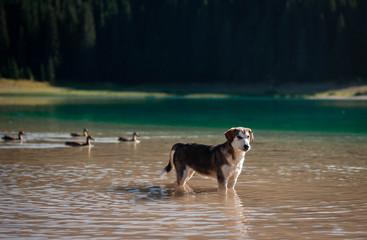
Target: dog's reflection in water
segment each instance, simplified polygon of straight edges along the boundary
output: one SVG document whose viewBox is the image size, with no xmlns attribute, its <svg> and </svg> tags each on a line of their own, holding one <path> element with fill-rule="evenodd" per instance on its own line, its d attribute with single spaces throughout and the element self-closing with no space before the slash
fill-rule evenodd
<svg viewBox="0 0 367 240">
<path fill-rule="evenodd" d="M 218 190 L 217 186 L 207 187 L 202 186 L 198 187 L 191 187 L 187 185 L 179 186 L 175 183 L 156 184 L 150 183 L 146 183 L 144 184 L 130 184 L 123 186 L 114 187 L 109 189 L 110 190 L 119 192 L 123 192 L 132 194 L 134 199 L 149 200 L 154 200 L 165 199 L 175 197 L 207 194 L 211 194 L 218 193 L 218 196 L 223 196 L 227 199 L 233 197 L 239 200 L 236 190 L 230 190 L 224 191 Z"/>
<path fill-rule="evenodd" d="M 175 197 L 186 196 L 190 196 L 198 194 L 213 193 L 218 192 L 218 194 L 231 196 L 235 190 L 222 191 L 218 191 L 217 186 L 209 187 L 197 187 L 193 188 L 187 185 L 182 186 L 178 186 L 174 183 L 164 184 L 159 184 L 148 183 L 144 184 L 130 184 L 123 186 L 114 187 L 109 189 L 110 190 L 120 192 L 124 192 L 132 194 L 134 200 L 154 200 L 165 199 Z"/>
<path fill-rule="evenodd" d="M 178 186 L 174 183 L 171 184 L 135 184 L 124 186 L 120 186 L 109 189 L 120 192 L 124 192 L 132 194 L 135 200 L 155 200 L 172 198 L 173 197 L 188 196 L 197 194 L 207 192 L 207 193 L 218 192 L 217 187 L 207 188 L 202 187 L 197 189 L 193 189 L 187 185 L 183 186 Z"/>
<path fill-rule="evenodd" d="M 143 204 L 148 201 L 161 202 L 172 201 L 174 206 L 178 206 L 178 212 L 183 210 L 180 208 L 189 209 L 191 213 L 196 207 L 205 215 L 210 218 L 217 215 L 223 216 L 217 221 L 221 221 L 217 224 L 222 224 L 224 229 L 229 229 L 241 238 L 244 239 L 249 238 L 249 232 L 250 228 L 249 219 L 252 211 L 249 207 L 244 207 L 242 202 L 236 191 L 237 190 L 229 190 L 224 193 L 218 190 L 217 186 L 207 187 L 200 187 L 178 186 L 174 183 L 168 184 L 160 184 L 146 183 L 144 184 L 130 184 L 127 186 L 121 186 L 113 188 L 112 190 L 118 192 L 123 192 L 125 197 L 127 193 L 132 201 Z M 206 210 L 209 206 L 213 206 L 213 210 L 207 211 Z M 162 204 L 157 204 L 158 208 Z M 177 205 L 174 203 L 183 203 Z"/>
</svg>

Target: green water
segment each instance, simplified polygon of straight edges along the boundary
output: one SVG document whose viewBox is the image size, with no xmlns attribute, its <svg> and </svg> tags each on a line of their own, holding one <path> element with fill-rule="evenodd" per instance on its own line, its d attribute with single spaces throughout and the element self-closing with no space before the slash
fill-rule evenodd
<svg viewBox="0 0 367 240">
<path fill-rule="evenodd" d="M 367 134 L 367 101 L 317 100 L 292 99 L 252 98 L 204 99 L 167 98 L 139 99 L 71 99 L 66 98 L 56 101 L 52 101 L 48 104 L 35 105 L 21 104 L 0 105 L 0 122 L 20 122 L 29 119 L 51 119 L 84 122 L 98 122 L 120 124 L 160 126 L 168 126 L 226 128 L 234 126 L 247 126 L 257 130 L 301 131 L 306 132 L 339 132 L 363 134 Z"/>
</svg>

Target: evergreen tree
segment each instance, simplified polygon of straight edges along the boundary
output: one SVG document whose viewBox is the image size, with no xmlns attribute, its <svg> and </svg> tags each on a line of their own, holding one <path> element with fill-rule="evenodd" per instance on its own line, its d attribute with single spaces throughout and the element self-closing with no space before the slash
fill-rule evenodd
<svg viewBox="0 0 367 240">
<path fill-rule="evenodd" d="M 301 80 L 301 81 L 305 80 L 306 74 L 308 74 L 308 70 L 312 70 L 308 68 L 307 64 L 308 52 L 311 50 L 307 48 L 307 43 L 306 27 L 303 18 L 303 16 L 301 15 L 298 22 L 299 24 L 297 28 L 299 29 L 297 41 L 296 65 L 297 69 L 296 68 L 297 73 L 296 78 L 297 76 L 297 81 Z"/>
<path fill-rule="evenodd" d="M 7 76 L 11 78 L 18 79 L 21 77 L 21 71 L 15 59 L 14 58 L 10 58 L 8 62 L 8 71 Z"/>
<path fill-rule="evenodd" d="M 42 62 L 40 65 L 40 80 L 43 82 L 47 81 L 46 78 L 46 72 L 44 66 L 44 65 Z"/>
<path fill-rule="evenodd" d="M 346 40 L 345 20 L 343 15 L 341 14 L 339 17 L 339 19 L 337 27 L 337 34 L 334 42 L 332 47 L 332 51 L 331 72 L 332 76 L 337 78 L 342 79 L 348 75 L 350 69 L 349 65 L 348 46 Z"/>
<path fill-rule="evenodd" d="M 208 64 L 208 58 L 209 54 L 208 49 L 208 44 L 210 40 L 208 37 L 209 21 L 208 8 L 208 4 L 203 0 L 203 5 L 197 10 L 196 15 L 196 23 L 193 30 L 193 37 L 192 41 L 193 47 L 193 56 L 194 74 L 193 79 L 201 81 L 205 81 L 209 80 L 206 77 L 209 71 Z"/>
<path fill-rule="evenodd" d="M 118 0 L 4 0 L 0 2 L 0 75 L 4 77 L 21 78 L 33 76 L 37 79 L 57 82 L 64 78 L 66 82 L 75 81 L 109 81 L 121 84 L 137 84 L 151 82 L 205 82 L 232 81 L 240 84 L 252 81 L 270 83 L 286 81 L 336 79 L 367 78 L 367 0 L 305 0 L 301 1 L 295 0 L 164 0 L 150 1 Z"/>
<path fill-rule="evenodd" d="M 7 27 L 6 14 L 4 10 L 3 2 L 0 2 L 0 55 L 5 56 L 8 54 L 6 53 L 9 47 L 9 37 Z"/>
<path fill-rule="evenodd" d="M 82 22 L 83 42 L 83 47 L 87 48 L 91 48 L 94 47 L 96 39 L 96 33 L 95 29 L 94 18 L 90 3 L 86 1 L 83 5 L 82 13 L 83 12 L 82 18 Z"/>
<path fill-rule="evenodd" d="M 320 14 L 317 28 L 316 39 L 316 46 L 314 50 L 313 58 L 309 61 L 313 61 L 313 65 L 312 65 L 315 71 L 315 74 L 314 79 L 322 79 L 327 77 L 328 73 L 328 65 L 327 46 L 326 29 L 325 22 L 325 18 L 323 14 Z"/>
<path fill-rule="evenodd" d="M 291 5 L 289 0 L 282 9 L 278 26 L 276 44 L 276 55 L 275 57 L 276 61 L 275 68 L 276 78 L 289 80 L 287 74 L 290 70 L 291 48 L 290 50 L 291 43 L 290 45 L 291 37 L 290 38 L 291 30 L 291 14 L 290 16 L 291 9 Z"/>
<path fill-rule="evenodd" d="M 219 53 L 220 51 L 219 58 L 219 68 L 220 72 L 221 80 L 224 81 L 232 80 L 231 72 L 232 58 L 232 28 L 229 19 L 226 19 L 223 25 L 221 35 L 220 33 Z"/>
<path fill-rule="evenodd" d="M 47 77 L 48 81 L 52 84 L 55 84 L 55 70 L 54 61 L 52 57 L 49 57 L 48 61 L 47 70 Z"/>
</svg>

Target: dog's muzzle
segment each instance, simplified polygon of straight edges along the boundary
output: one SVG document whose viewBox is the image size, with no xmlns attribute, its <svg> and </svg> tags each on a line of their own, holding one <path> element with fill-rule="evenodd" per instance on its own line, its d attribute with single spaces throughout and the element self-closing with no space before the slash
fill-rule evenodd
<svg viewBox="0 0 367 240">
<path fill-rule="evenodd" d="M 243 147 L 244 151 L 248 151 L 252 148 L 251 147 L 250 145 L 246 145 L 246 143 Z"/>
</svg>

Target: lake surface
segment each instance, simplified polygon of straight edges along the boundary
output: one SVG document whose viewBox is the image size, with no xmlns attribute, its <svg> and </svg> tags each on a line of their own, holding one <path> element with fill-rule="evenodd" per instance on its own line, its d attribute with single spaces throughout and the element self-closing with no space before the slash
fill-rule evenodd
<svg viewBox="0 0 367 240">
<path fill-rule="evenodd" d="M 367 239 L 367 101 L 315 101 L 295 99 L 157 99 L 111 99 L 7 98 L 0 106 L 0 134 L 16 135 L 16 131 L 23 130 L 26 134 L 23 142 L 0 142 L 0 238 L 7 239 Z M 225 194 L 217 192 L 216 180 L 195 176 L 187 183 L 193 190 L 185 193 L 176 189 L 174 172 L 169 173 L 167 178 L 160 178 L 160 172 L 167 163 L 170 147 L 177 142 L 197 142 L 216 145 L 225 141 L 223 133 L 232 126 L 245 126 L 253 129 L 256 138 L 251 151 L 247 153 L 243 171 L 234 190 Z M 83 137 L 71 139 L 69 132 L 81 132 L 86 126 L 95 139 L 91 147 L 72 148 L 65 145 L 65 141 L 84 141 Z M 134 130 L 141 134 L 140 143 L 119 143 L 116 137 L 131 135 Z"/>
</svg>

